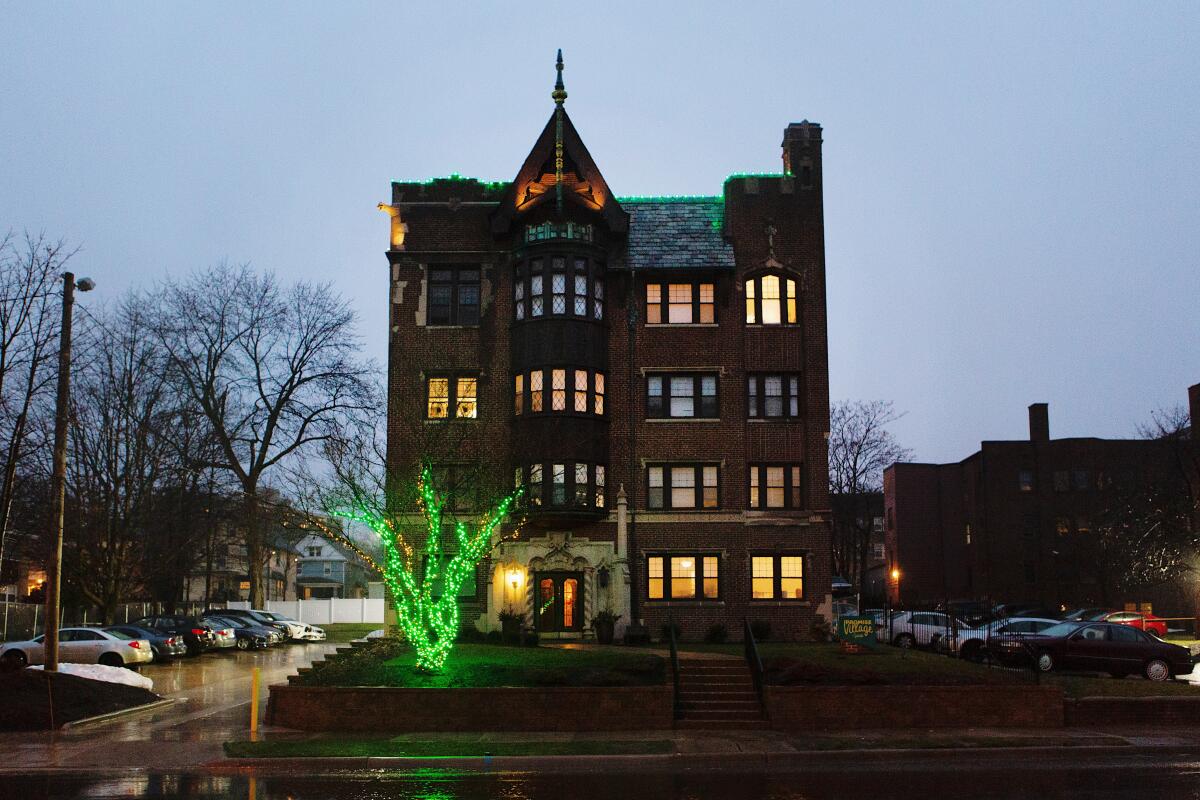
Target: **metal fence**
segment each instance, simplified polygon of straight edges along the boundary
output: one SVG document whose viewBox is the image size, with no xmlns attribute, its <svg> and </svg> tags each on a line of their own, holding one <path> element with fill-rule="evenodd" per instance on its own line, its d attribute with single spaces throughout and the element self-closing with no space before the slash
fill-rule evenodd
<svg viewBox="0 0 1200 800">
<path fill-rule="evenodd" d="M 17 641 L 29 639 L 45 632 L 45 606 L 39 603 L 1 602 L 0 607 L 0 641 Z M 171 613 L 195 616 L 208 607 L 224 607 L 225 603 L 188 602 L 184 603 L 141 602 L 121 604 L 117 607 L 113 617 L 113 623 L 131 622 L 143 617 L 163 613 Z M 90 625 L 102 624 L 105 620 L 100 608 L 91 606 L 63 607 L 59 626 Z"/>
</svg>

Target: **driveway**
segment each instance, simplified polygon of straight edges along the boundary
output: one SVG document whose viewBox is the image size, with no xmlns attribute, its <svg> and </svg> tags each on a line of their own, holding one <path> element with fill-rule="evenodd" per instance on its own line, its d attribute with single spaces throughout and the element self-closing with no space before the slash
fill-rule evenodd
<svg viewBox="0 0 1200 800">
<path fill-rule="evenodd" d="M 177 702 L 152 713 L 138 714 L 124 720 L 74 732 L 0 733 L 0 752 L 6 753 L 0 772 L 19 772 L 31 769 L 97 769 L 151 766 L 156 769 L 190 767 L 223 757 L 222 741 L 248 738 L 252 667 L 260 667 L 260 722 L 264 717 L 269 685 L 286 682 L 288 675 L 342 646 L 335 642 L 284 644 L 266 651 L 246 652 L 230 649 L 143 667 L 140 673 L 154 680 L 154 692 Z"/>
</svg>

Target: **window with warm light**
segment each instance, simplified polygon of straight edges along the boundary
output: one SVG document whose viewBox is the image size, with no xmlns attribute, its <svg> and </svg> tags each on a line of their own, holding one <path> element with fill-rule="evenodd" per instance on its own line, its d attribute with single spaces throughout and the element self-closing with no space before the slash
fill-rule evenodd
<svg viewBox="0 0 1200 800">
<path fill-rule="evenodd" d="M 605 409 L 605 378 L 603 373 L 588 370 L 563 368 L 546 370 L 533 370 L 526 375 L 514 376 L 514 415 L 539 414 L 548 409 L 553 413 L 603 416 Z"/>
<path fill-rule="evenodd" d="M 514 414 L 518 416 L 522 414 L 524 410 L 524 375 L 519 374 L 514 377 Z"/>
<path fill-rule="evenodd" d="M 430 378 L 427 382 L 427 418 L 432 419 L 444 419 L 448 417 L 449 410 L 450 378 Z"/>
<path fill-rule="evenodd" d="M 804 555 L 797 553 L 784 553 L 786 554 L 752 555 L 751 559 L 752 581 L 752 599 L 763 600 L 804 600 Z"/>
<path fill-rule="evenodd" d="M 554 411 L 564 411 L 566 408 L 566 370 L 558 369 L 552 370 L 551 403 L 551 409 Z"/>
<path fill-rule="evenodd" d="M 451 418 L 451 409 L 455 419 L 474 419 L 478 417 L 478 378 L 474 376 L 431 376 L 426 379 L 426 417 L 431 420 L 445 420 Z"/>
<path fill-rule="evenodd" d="M 459 377 L 456 383 L 455 417 L 463 419 L 473 419 L 477 417 L 477 379 L 473 377 Z"/>
<path fill-rule="evenodd" d="M 745 295 L 746 307 L 745 320 L 748 325 L 789 325 L 798 323 L 797 290 L 797 280 L 774 273 L 768 273 L 745 280 Z"/>
<path fill-rule="evenodd" d="M 535 370 L 530 373 L 530 409 L 532 413 L 540 413 L 543 409 L 543 372 L 540 370 Z"/>
<path fill-rule="evenodd" d="M 694 601 L 720 599 L 720 579 L 719 570 L 720 558 L 717 554 L 694 553 L 651 554 L 646 558 L 647 581 L 646 588 L 648 600 Z"/>
<path fill-rule="evenodd" d="M 646 283 L 645 293 L 646 323 L 651 325 L 668 324 L 713 324 L 715 320 L 715 294 L 713 282 L 690 282 Z"/>
</svg>

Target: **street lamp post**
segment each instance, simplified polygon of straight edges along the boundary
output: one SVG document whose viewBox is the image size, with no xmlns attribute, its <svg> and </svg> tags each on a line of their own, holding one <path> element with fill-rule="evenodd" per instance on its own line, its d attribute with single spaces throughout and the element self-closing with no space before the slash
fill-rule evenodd
<svg viewBox="0 0 1200 800">
<path fill-rule="evenodd" d="M 50 533 L 54 544 L 53 557 L 48 570 L 45 601 L 44 671 L 56 672 L 58 668 L 60 599 L 67 437 L 70 378 L 72 316 L 75 289 L 90 291 L 95 285 L 91 279 L 84 278 L 76 282 L 73 272 L 63 272 L 62 314 L 55 422 L 55 433 L 51 487 L 52 508 Z"/>
</svg>

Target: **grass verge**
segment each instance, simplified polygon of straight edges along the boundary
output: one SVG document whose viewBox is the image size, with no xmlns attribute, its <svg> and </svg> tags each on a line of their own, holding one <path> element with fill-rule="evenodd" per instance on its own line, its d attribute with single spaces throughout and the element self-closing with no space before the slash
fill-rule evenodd
<svg viewBox="0 0 1200 800">
<path fill-rule="evenodd" d="M 380 623 L 335 623 L 318 626 L 327 633 L 327 641 L 334 642 L 347 642 L 364 637 L 369 633 L 375 630 L 381 629 L 385 626 Z"/>
<path fill-rule="evenodd" d="M 673 741 L 666 740 L 507 741 L 413 740 L 395 739 L 338 739 L 226 742 L 224 748 L 227 756 L 235 758 L 310 758 L 357 757 L 460 758 L 492 756 L 555 756 L 663 754 L 673 752 Z"/>
<path fill-rule="evenodd" d="M 330 661 L 320 662 L 311 671 L 302 675 L 297 684 L 312 686 L 375 686 L 425 688 L 566 686 L 622 686 L 661 685 L 666 682 L 666 663 L 660 656 L 636 650 L 625 651 L 604 649 L 567 649 L 544 647 L 521 647 L 485 644 L 459 644 L 455 646 L 443 671 L 436 674 L 420 672 L 415 667 L 415 654 L 402 644 L 389 640 L 382 640 Z"/>
<path fill-rule="evenodd" d="M 889 731 L 886 736 L 866 737 L 856 735 L 840 736 L 821 736 L 810 738 L 791 738 L 788 742 L 798 750 L 843 751 L 871 749 L 899 750 L 906 749 L 934 750 L 968 748 L 1049 747 L 1053 748 L 1110 745 L 1128 745 L 1126 740 L 1113 737 L 1081 736 L 1037 736 L 1003 735 L 992 736 L 965 734 L 910 735 L 897 731 Z"/>
</svg>

